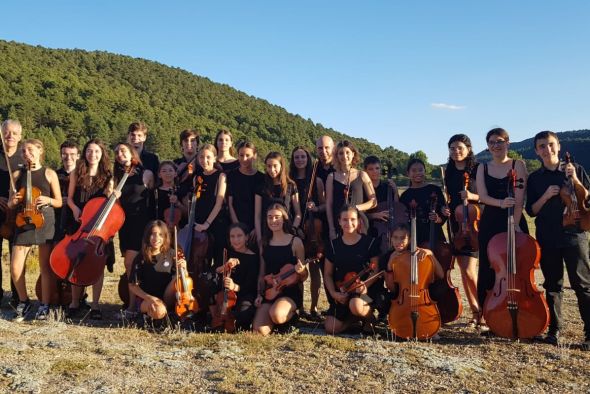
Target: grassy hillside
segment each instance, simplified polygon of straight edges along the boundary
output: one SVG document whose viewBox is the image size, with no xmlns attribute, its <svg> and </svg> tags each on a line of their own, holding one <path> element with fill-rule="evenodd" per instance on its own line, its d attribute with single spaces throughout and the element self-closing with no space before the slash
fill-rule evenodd
<svg viewBox="0 0 590 394">
<path fill-rule="evenodd" d="M 164 158 L 178 157 L 178 133 L 185 128 L 198 128 L 209 142 L 220 127 L 229 128 L 237 140 L 247 138 L 253 140 L 264 154 L 271 150 L 279 150 L 288 154 L 297 144 L 312 147 L 317 136 L 328 134 L 338 140 L 349 138 L 355 142 L 364 155 L 375 154 L 401 164 L 409 156 L 390 147 L 384 150 L 364 139 L 352 138 L 297 115 L 290 114 L 284 109 L 268 102 L 177 68 L 169 67 L 155 62 L 102 52 L 90 52 L 79 50 L 49 49 L 0 40 L 2 59 L 0 63 L 0 116 L 15 118 L 21 121 L 28 136 L 40 137 L 48 146 L 48 162 L 55 164 L 59 160 L 57 147 L 67 136 L 82 143 L 92 136 L 97 136 L 113 143 L 123 139 L 128 125 L 134 120 L 142 120 L 149 125 L 148 147 Z"/>
</svg>

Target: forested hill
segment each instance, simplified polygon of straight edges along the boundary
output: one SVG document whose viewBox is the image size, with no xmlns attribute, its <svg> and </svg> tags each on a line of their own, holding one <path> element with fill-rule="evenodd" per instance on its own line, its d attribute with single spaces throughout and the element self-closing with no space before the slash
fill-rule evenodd
<svg viewBox="0 0 590 394">
<path fill-rule="evenodd" d="M 392 161 L 397 166 L 403 166 L 409 155 L 389 147 L 384 150 L 364 139 L 352 138 L 297 115 L 290 114 L 284 109 L 261 99 L 250 96 L 227 85 L 216 83 L 183 70 L 166 66 L 155 62 L 102 52 L 91 52 L 80 50 L 49 49 L 0 40 L 0 117 L 20 119 L 27 137 L 41 138 L 47 146 L 47 159 L 51 165 L 58 162 L 58 145 L 68 137 L 83 143 L 89 138 L 95 136 L 114 143 L 124 139 L 128 125 L 135 120 L 143 120 L 149 128 L 147 147 L 166 159 L 178 156 L 178 134 L 183 129 L 196 127 L 209 143 L 219 128 L 228 128 L 234 135 L 235 141 L 246 138 L 255 142 L 263 155 L 272 150 L 279 150 L 288 155 L 293 147 L 300 145 L 312 148 L 317 137 L 327 133 L 337 140 L 348 138 L 354 141 L 364 155 L 374 154 Z"/>
<path fill-rule="evenodd" d="M 586 129 L 574 131 L 557 132 L 560 141 L 561 149 L 561 157 L 566 152 L 570 152 L 573 160 L 583 166 L 586 170 L 590 169 L 590 130 Z M 510 143 L 510 150 L 515 151 L 525 159 L 533 160 L 538 158 L 535 153 L 533 143 L 533 137 L 522 141 Z M 477 156 L 479 160 L 486 160 L 490 157 L 488 151 L 482 151 Z"/>
</svg>

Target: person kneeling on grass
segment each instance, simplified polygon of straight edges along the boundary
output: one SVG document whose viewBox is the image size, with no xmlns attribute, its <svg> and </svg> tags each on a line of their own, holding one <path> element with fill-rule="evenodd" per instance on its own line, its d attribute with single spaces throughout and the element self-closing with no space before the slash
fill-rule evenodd
<svg viewBox="0 0 590 394">
<path fill-rule="evenodd" d="M 129 280 L 131 292 L 138 298 L 137 302 L 140 311 L 154 320 L 160 320 L 166 318 L 168 309 L 173 308 L 175 304 L 175 291 L 174 284 L 176 276 L 176 260 L 174 255 L 175 251 L 171 246 L 171 239 L 169 231 L 165 223 L 156 219 L 148 224 L 144 232 L 141 251 L 133 262 Z M 185 267 L 187 262 L 183 259 L 179 259 L 178 264 Z"/>
</svg>

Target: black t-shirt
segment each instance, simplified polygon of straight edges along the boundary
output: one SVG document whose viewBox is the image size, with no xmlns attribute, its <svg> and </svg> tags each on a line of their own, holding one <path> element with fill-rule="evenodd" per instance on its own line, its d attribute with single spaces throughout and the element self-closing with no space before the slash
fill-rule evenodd
<svg viewBox="0 0 590 394">
<path fill-rule="evenodd" d="M 264 182 L 264 175 L 258 171 L 252 175 L 244 175 L 239 169 L 229 173 L 227 176 L 227 195 L 232 197 L 234 210 L 239 221 L 244 223 L 251 228 L 254 228 L 255 195 Z"/>
<path fill-rule="evenodd" d="M 237 252 L 232 250 L 228 250 L 228 258 L 237 258 L 241 263 L 233 269 L 231 276 L 232 280 L 240 286 L 240 290 L 238 293 L 238 298 L 242 299 L 247 298 L 255 298 L 257 293 L 257 283 L 260 265 L 259 254 L 246 254 Z"/>
<path fill-rule="evenodd" d="M 0 197 L 4 197 L 8 198 L 9 194 L 10 184 L 10 179 L 4 153 L 0 146 Z M 10 166 L 13 173 L 23 166 L 25 165 L 25 161 L 20 153 L 21 149 L 20 145 L 19 145 L 16 152 L 9 158 Z"/>
<path fill-rule="evenodd" d="M 348 245 L 343 242 L 342 237 L 339 237 L 332 241 L 326 251 L 326 258 L 333 264 L 334 268 L 333 278 L 335 282 L 343 280 L 344 276 L 350 272 L 359 272 L 368 266 L 371 258 L 379 256 L 380 252 L 379 247 L 379 243 L 372 237 L 362 234 L 360 239 L 356 244 Z"/>
<path fill-rule="evenodd" d="M 220 165 L 224 173 L 226 173 L 226 174 L 230 172 L 238 169 L 240 165 L 239 162 L 239 160 L 235 160 L 235 161 L 227 163 L 225 163 L 219 162 Z"/>
<path fill-rule="evenodd" d="M 476 188 L 476 178 L 478 163 L 475 163 L 471 170 L 467 169 L 459 170 L 455 167 L 454 162 L 447 164 L 444 181 L 450 198 L 449 207 L 452 213 L 456 207 L 462 204 L 460 193 L 464 187 L 464 175 L 466 172 L 469 176 L 469 181 L 468 190 L 473 193 Z"/>
<path fill-rule="evenodd" d="M 438 240 L 445 241 L 442 225 L 446 220 L 446 216 L 443 216 L 441 210 L 445 200 L 444 200 L 441 188 L 433 184 L 428 184 L 423 187 L 417 188 L 409 188 L 400 196 L 400 200 L 407 208 L 411 213 L 410 204 L 413 199 L 417 203 L 416 211 L 416 219 L 417 242 L 421 243 L 425 241 L 429 241 L 430 222 L 429 217 L 431 201 L 431 197 L 434 193 L 438 199 L 435 207 L 435 211 L 443 220 L 443 222 L 435 225 L 436 232 Z"/>
<path fill-rule="evenodd" d="M 138 254 L 132 263 L 132 267 L 129 279 L 129 282 L 138 285 L 143 291 L 152 296 L 162 299 L 169 283 L 174 277 L 176 273 L 175 261 L 173 258 L 175 251 L 171 250 L 166 253 L 157 255 L 152 257 L 152 261 L 145 261 L 142 253 Z"/>
<path fill-rule="evenodd" d="M 273 185 L 271 189 L 267 190 L 264 185 L 256 191 L 256 195 L 260 196 L 262 200 L 261 209 L 261 219 L 264 220 L 265 214 L 268 207 L 274 203 L 280 203 L 287 207 L 288 212 L 292 221 L 294 219 L 293 212 L 292 202 L 292 198 L 294 194 L 298 193 L 297 187 L 295 183 L 289 183 L 285 195 L 281 196 L 282 192 L 282 188 L 281 185 Z"/>
<path fill-rule="evenodd" d="M 146 151 L 144 147 L 140 155 L 140 159 L 144 168 L 150 170 L 155 175 L 153 176 L 157 176 L 159 168 L 159 159 L 157 155 L 153 153 Z"/>
<path fill-rule="evenodd" d="M 586 239 L 586 233 L 578 228 L 563 228 L 563 215 L 565 207 L 562 200 L 559 195 L 554 196 L 543 205 L 537 215 L 534 215 L 532 211 L 532 205 L 539 200 L 549 186 L 555 185 L 560 187 L 564 185 L 567 180 L 565 172 L 557 170 L 552 171 L 543 166 L 529 175 L 527 182 L 527 191 L 526 211 L 531 216 L 535 216 L 536 232 L 536 237 L 539 243 L 543 246 L 552 246 L 557 247 L 573 245 L 581 241 L 579 238 Z M 586 189 L 590 189 L 590 181 L 588 175 L 582 166 L 575 164 L 574 163 L 577 177 Z"/>
</svg>

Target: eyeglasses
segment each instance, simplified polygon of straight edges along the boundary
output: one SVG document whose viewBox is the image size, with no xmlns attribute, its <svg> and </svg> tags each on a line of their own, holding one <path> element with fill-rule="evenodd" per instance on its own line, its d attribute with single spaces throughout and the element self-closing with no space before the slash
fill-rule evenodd
<svg viewBox="0 0 590 394">
<path fill-rule="evenodd" d="M 491 141 L 492 140 L 488 141 L 488 145 L 491 147 L 496 146 L 502 146 L 506 144 L 508 142 L 505 140 L 499 140 Z"/>
</svg>

